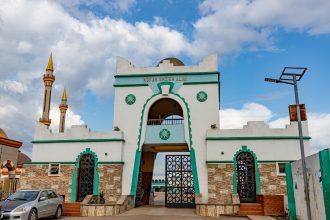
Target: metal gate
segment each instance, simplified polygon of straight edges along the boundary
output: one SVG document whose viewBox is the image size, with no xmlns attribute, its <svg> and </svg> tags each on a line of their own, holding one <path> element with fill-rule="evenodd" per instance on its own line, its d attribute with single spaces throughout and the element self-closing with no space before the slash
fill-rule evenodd
<svg viewBox="0 0 330 220">
<path fill-rule="evenodd" d="M 237 164 L 236 163 L 237 169 L 237 177 L 238 179 L 237 190 L 240 200 L 240 202 L 256 202 L 256 193 L 255 172 L 255 165 L 253 156 L 249 153 L 247 152 L 243 152 L 239 154 L 238 154 L 236 158 Z"/>
<path fill-rule="evenodd" d="M 93 194 L 94 167 L 95 163 L 94 156 L 90 154 L 86 154 L 81 157 L 79 164 L 79 176 L 77 200 L 77 202 L 81 202 L 85 197 L 87 195 Z"/>
<path fill-rule="evenodd" d="M 192 172 L 190 156 L 188 155 L 166 155 L 166 170 L 165 193 L 165 206 L 171 208 L 195 208 L 195 195 L 193 181 L 193 176 Z"/>
</svg>

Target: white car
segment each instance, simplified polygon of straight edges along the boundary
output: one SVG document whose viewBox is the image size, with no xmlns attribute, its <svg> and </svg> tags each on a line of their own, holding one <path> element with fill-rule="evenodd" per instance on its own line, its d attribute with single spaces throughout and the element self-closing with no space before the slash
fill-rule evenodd
<svg viewBox="0 0 330 220">
<path fill-rule="evenodd" d="M 39 218 L 47 217 L 51 216 L 55 218 L 60 218 L 62 214 L 63 206 L 64 201 L 62 197 L 57 194 L 57 193 L 50 189 L 44 189 L 42 190 L 24 190 L 18 191 L 10 195 L 6 200 L 1 202 L 3 219 L 10 219 L 35 220 Z"/>
</svg>

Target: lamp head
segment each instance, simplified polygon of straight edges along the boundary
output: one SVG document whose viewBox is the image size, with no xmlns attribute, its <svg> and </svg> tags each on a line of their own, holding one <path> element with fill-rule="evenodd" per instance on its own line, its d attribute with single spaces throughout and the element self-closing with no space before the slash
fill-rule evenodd
<svg viewBox="0 0 330 220">
<path fill-rule="evenodd" d="M 265 77 L 264 81 L 269 82 L 277 83 L 280 81 L 278 79 L 266 78 Z"/>
</svg>

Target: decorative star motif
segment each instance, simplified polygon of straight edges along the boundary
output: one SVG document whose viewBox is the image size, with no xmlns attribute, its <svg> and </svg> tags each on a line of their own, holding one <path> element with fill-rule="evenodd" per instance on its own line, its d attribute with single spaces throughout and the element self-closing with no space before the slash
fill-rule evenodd
<svg viewBox="0 0 330 220">
<path fill-rule="evenodd" d="M 136 99 L 136 97 L 132 94 L 130 94 L 126 96 L 125 101 L 128 105 L 131 105 L 135 103 Z"/>
<path fill-rule="evenodd" d="M 162 129 L 159 134 L 159 135 L 162 140 L 166 140 L 170 138 L 170 131 L 167 129 Z"/>
<path fill-rule="evenodd" d="M 199 102 L 205 102 L 207 100 L 207 96 L 208 97 L 206 92 L 202 91 L 198 92 L 196 97 Z"/>
</svg>

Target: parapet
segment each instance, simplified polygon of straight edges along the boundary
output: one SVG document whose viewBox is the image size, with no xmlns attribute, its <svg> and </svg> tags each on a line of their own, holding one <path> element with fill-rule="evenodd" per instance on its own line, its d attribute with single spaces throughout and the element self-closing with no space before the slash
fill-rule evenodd
<svg viewBox="0 0 330 220">
<path fill-rule="evenodd" d="M 187 66 L 183 65 L 181 66 L 177 66 L 172 63 L 168 60 L 165 59 L 160 62 L 158 66 L 154 67 L 137 67 L 127 60 L 121 57 L 117 57 L 116 68 L 116 75 L 120 75 L 139 74 L 144 73 L 142 74 L 169 73 L 173 72 L 178 73 L 183 73 L 190 72 L 188 73 L 199 72 L 213 72 L 218 71 L 218 57 L 216 53 L 212 53 L 204 58 L 198 65 Z"/>
<path fill-rule="evenodd" d="M 290 124 L 285 126 L 285 128 L 270 128 L 268 124 L 267 124 L 263 121 L 250 121 L 240 129 L 209 129 L 207 132 L 207 137 L 254 137 L 259 136 L 257 137 L 268 136 L 298 136 L 298 123 L 296 122 L 290 122 Z M 308 126 L 307 121 L 303 121 L 302 124 L 303 132 L 303 136 L 309 136 Z"/>
<path fill-rule="evenodd" d="M 52 133 L 52 132 L 48 127 L 43 124 L 39 123 L 38 122 L 35 128 L 35 133 L 34 140 L 60 140 L 81 139 L 123 139 L 125 134 L 121 131 L 92 131 L 85 125 L 72 125 L 70 129 L 68 129 L 63 133 Z"/>
</svg>

